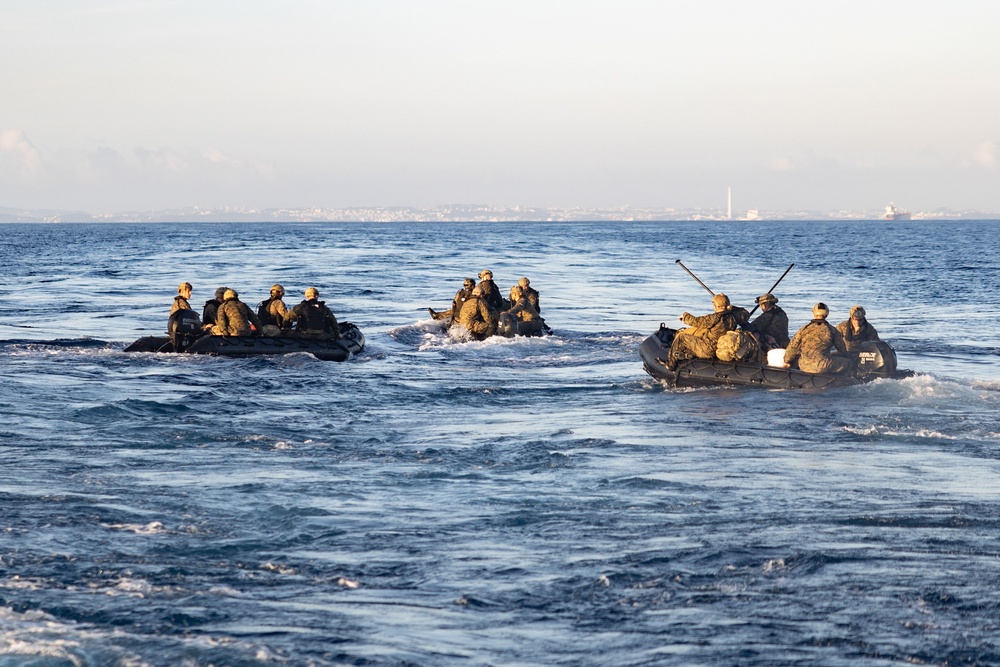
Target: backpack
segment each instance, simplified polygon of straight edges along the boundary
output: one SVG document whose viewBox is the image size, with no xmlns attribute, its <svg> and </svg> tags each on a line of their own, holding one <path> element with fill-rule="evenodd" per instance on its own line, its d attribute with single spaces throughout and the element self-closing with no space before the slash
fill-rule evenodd
<svg viewBox="0 0 1000 667">
<path fill-rule="evenodd" d="M 272 325 L 276 325 L 278 324 L 270 314 L 269 307 L 274 298 L 270 298 L 258 304 L 257 311 L 257 315 L 263 326 Z"/>
<path fill-rule="evenodd" d="M 755 339 L 747 333 L 743 331 L 728 331 L 719 338 L 717 345 L 716 355 L 720 360 L 728 362 L 735 362 L 750 359 L 755 355 L 759 348 Z"/>
</svg>

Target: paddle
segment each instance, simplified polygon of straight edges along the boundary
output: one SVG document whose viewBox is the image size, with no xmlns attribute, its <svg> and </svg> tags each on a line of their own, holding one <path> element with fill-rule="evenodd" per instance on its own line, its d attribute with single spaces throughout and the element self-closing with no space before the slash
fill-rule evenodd
<svg viewBox="0 0 1000 667">
<path fill-rule="evenodd" d="M 712 295 L 715 296 L 715 293 L 703 282 L 678 259 L 675 263 L 679 265 L 693 278 L 705 289 Z"/>
<path fill-rule="evenodd" d="M 795 265 L 792 263 L 772 286 L 767 293 L 769 294 L 773 293 L 774 290 L 787 274 L 791 269 Z M 751 317 L 755 311 L 756 311 L 760 304 L 758 302 L 750 312 Z"/>
</svg>

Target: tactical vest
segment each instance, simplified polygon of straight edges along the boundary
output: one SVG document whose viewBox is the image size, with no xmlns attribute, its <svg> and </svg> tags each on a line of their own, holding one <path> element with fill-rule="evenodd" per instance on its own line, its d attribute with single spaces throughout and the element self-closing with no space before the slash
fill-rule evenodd
<svg viewBox="0 0 1000 667">
<path fill-rule="evenodd" d="M 299 320 L 298 331 L 305 332 L 317 332 L 332 333 L 332 327 L 328 321 L 325 314 L 324 309 L 325 302 L 318 301 L 316 302 L 305 302 L 305 307 Z"/>
<path fill-rule="evenodd" d="M 216 299 L 211 299 L 206 302 L 203 311 L 203 323 L 208 324 L 215 324 L 215 318 L 218 309 L 222 302 Z"/>
<path fill-rule="evenodd" d="M 277 326 L 280 324 L 271 316 L 270 309 L 270 304 L 274 301 L 274 297 L 270 297 L 258 305 L 257 311 L 257 315 L 263 326 L 272 325 Z"/>
</svg>

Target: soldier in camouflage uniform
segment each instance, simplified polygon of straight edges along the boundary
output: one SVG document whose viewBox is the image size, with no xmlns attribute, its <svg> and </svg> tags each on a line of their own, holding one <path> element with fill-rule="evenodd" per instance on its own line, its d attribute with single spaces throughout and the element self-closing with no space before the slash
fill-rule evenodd
<svg viewBox="0 0 1000 667">
<path fill-rule="evenodd" d="M 530 280 L 526 277 L 519 278 L 518 285 L 522 289 L 522 294 L 531 304 L 536 312 L 540 313 L 539 296 L 538 291 L 530 287 Z M 513 304 L 516 299 L 511 295 L 511 303 Z M 513 287 L 511 291 L 513 294 Z"/>
<path fill-rule="evenodd" d="M 855 305 L 850 309 L 849 318 L 837 326 L 837 330 L 843 336 L 848 352 L 854 352 L 863 342 L 880 340 L 877 330 L 867 321 L 865 309 L 859 305 Z"/>
<path fill-rule="evenodd" d="M 493 279 L 493 273 L 489 270 L 484 270 L 479 273 L 480 282 L 478 286 L 482 288 L 482 297 L 493 308 L 498 311 L 505 309 L 504 300 L 499 291 L 499 289 Z"/>
<path fill-rule="evenodd" d="M 514 316 L 518 321 L 517 334 L 528 336 L 541 334 L 545 326 L 544 321 L 532 304 L 524 294 L 523 289 L 519 286 L 513 286 L 510 292 L 511 307 L 506 312 Z"/>
<path fill-rule="evenodd" d="M 264 327 L 263 334 L 269 336 L 281 336 L 280 330 L 284 325 L 285 317 L 288 311 L 282 299 L 285 293 L 283 286 L 279 284 L 274 284 L 270 290 L 270 296 L 258 306 L 257 315 Z"/>
<path fill-rule="evenodd" d="M 481 283 L 473 289 L 471 296 L 464 303 L 455 321 L 466 328 L 475 340 L 483 340 L 495 334 L 498 321 L 498 315 L 497 310 L 487 302 L 483 295 L 483 287 Z"/>
<path fill-rule="evenodd" d="M 678 318 L 690 327 L 677 331 L 668 354 L 667 367 L 674 371 L 679 361 L 692 358 L 714 359 L 718 340 L 725 332 L 737 330 L 740 323 L 746 321 L 746 309 L 733 309 L 728 296 L 720 293 L 713 296 L 712 300 L 714 313 L 696 318 L 686 311 Z"/>
<path fill-rule="evenodd" d="M 314 287 L 305 289 L 305 299 L 289 311 L 285 317 L 285 323 L 290 325 L 295 322 L 295 332 L 297 336 L 308 338 L 327 339 L 340 339 L 340 331 L 338 321 L 332 312 L 323 301 L 318 300 L 319 294 L 318 289 Z"/>
<path fill-rule="evenodd" d="M 262 328 L 261 322 L 251 308 L 239 300 L 237 291 L 228 288 L 224 294 L 224 301 L 216 313 L 216 322 L 212 330 L 212 335 L 225 336 L 243 336 L 260 335 Z M 256 329 L 256 333 L 251 327 L 251 322 Z"/>
<path fill-rule="evenodd" d="M 223 303 L 225 292 L 229 289 L 223 286 L 216 289 L 214 294 L 214 298 L 207 301 L 204 306 L 202 320 L 204 327 L 209 328 L 214 325 L 218 309 Z"/>
<path fill-rule="evenodd" d="M 800 370 L 810 373 L 844 374 L 852 370 L 853 365 L 847 354 L 847 349 L 842 335 L 826 320 L 830 311 L 825 303 L 819 302 L 812 308 L 813 319 L 799 330 L 791 340 L 784 354 L 784 363 L 786 368 L 791 367 L 791 363 L 797 359 Z M 830 351 L 835 348 L 836 353 Z"/>
<path fill-rule="evenodd" d="M 758 340 L 765 351 L 769 349 L 786 348 L 790 341 L 788 327 L 788 317 L 784 310 L 777 305 L 778 299 L 769 293 L 756 298 L 756 302 L 760 305 L 762 313 L 744 328 L 757 336 Z"/>
<path fill-rule="evenodd" d="M 183 282 L 178 287 L 178 295 L 174 297 L 173 303 L 169 314 L 171 315 L 179 310 L 193 310 L 190 305 L 189 300 L 191 298 L 193 287 L 189 282 Z"/>
<path fill-rule="evenodd" d="M 463 284 L 463 288 L 458 291 L 453 300 L 451 308 L 447 311 L 441 312 L 428 308 L 428 312 L 434 320 L 449 320 L 449 326 L 454 323 L 462 306 L 471 295 L 472 291 L 476 284 L 475 279 L 470 278 L 466 278 Z"/>
</svg>

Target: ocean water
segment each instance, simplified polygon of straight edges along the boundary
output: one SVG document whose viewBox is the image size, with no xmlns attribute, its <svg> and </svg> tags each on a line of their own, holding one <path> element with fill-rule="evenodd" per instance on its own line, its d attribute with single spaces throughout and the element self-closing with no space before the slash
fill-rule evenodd
<svg viewBox="0 0 1000 667">
<path fill-rule="evenodd" d="M 570 223 L 564 224 L 3 225 L 0 246 L 0 666 L 161 665 L 1000 665 L 1000 354 L 995 323 L 1000 227 L 995 222 Z M 708 294 L 674 263 L 677 259 L 737 304 L 749 305 L 794 263 L 776 293 L 797 329 L 817 299 L 829 303 L 835 323 L 857 302 L 915 377 L 819 392 L 730 389 L 670 390 L 644 375 L 637 347 L 661 322 L 711 310 Z M 192 281 L 199 306 L 222 284 L 236 288 L 253 305 L 280 281 L 294 304 L 306 286 L 316 285 L 340 319 L 358 323 L 369 341 L 362 355 L 340 365 L 304 355 L 250 359 L 122 353 L 132 339 L 162 333 L 176 284 Z M 490 267 L 503 292 L 524 274 L 538 290 L 553 337 L 472 342 L 449 336 L 427 317 L 426 307 L 445 308 L 462 280 Z"/>
</svg>

